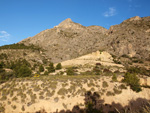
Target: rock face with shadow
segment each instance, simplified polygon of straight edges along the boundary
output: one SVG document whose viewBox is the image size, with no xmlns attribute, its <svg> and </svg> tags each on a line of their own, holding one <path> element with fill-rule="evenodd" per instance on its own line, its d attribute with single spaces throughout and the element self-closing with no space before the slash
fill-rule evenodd
<svg viewBox="0 0 150 113">
<path fill-rule="evenodd" d="M 112 26 L 110 28 L 108 31 L 108 38 L 107 43 L 108 47 L 107 45 L 108 50 L 112 53 L 120 56 L 123 55 L 127 55 L 131 57 L 136 57 L 144 59 L 149 59 L 150 57 L 150 17 L 144 17 L 142 18 L 137 16 L 132 18 L 131 18 L 122 22 L 121 24 Z"/>
</svg>

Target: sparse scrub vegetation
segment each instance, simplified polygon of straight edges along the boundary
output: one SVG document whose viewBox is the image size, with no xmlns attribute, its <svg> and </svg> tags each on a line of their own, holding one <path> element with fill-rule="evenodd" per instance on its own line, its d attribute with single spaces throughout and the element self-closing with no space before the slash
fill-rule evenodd
<svg viewBox="0 0 150 113">
<path fill-rule="evenodd" d="M 3 101 L 5 101 L 7 98 L 7 96 L 3 95 L 5 96 L 2 96 L 0 100 Z"/>
<path fill-rule="evenodd" d="M 133 67 L 128 67 L 127 70 L 129 73 L 134 73 L 143 75 L 150 76 L 150 70 L 145 69 L 147 68 L 141 67 L 135 67 L 131 66 Z"/>
<path fill-rule="evenodd" d="M 34 89 L 35 93 L 36 92 L 42 89 L 38 86 L 35 86 Z"/>
<path fill-rule="evenodd" d="M 3 53 L 0 54 L 0 59 L 3 60 L 3 59 L 7 60 L 8 57 L 7 54 Z"/>
<path fill-rule="evenodd" d="M 5 112 L 5 108 L 0 102 L 0 112 L 3 113 Z"/>
<path fill-rule="evenodd" d="M 16 105 L 11 105 L 11 107 L 15 110 L 17 108 Z"/>
<path fill-rule="evenodd" d="M 113 88 L 114 93 L 117 94 L 121 94 L 122 92 L 122 91 L 116 88 Z"/>
<path fill-rule="evenodd" d="M 23 44 L 10 44 L 12 45 L 8 45 L 0 46 L 0 50 L 3 49 L 26 49 L 39 50 L 37 51 L 41 50 L 42 50 L 42 49 L 38 47 L 33 45 L 27 46 Z"/>
<path fill-rule="evenodd" d="M 26 111 L 25 110 L 24 104 L 21 109 L 22 111 Z"/>
<path fill-rule="evenodd" d="M 62 104 L 65 109 L 67 109 L 67 105 L 64 103 Z"/>
<path fill-rule="evenodd" d="M 106 95 L 109 96 L 115 96 L 115 94 L 113 92 L 109 91 L 107 91 Z"/>
<path fill-rule="evenodd" d="M 108 87 L 108 83 L 105 81 L 104 80 L 102 84 L 103 88 L 104 88 Z"/>
<path fill-rule="evenodd" d="M 119 87 L 119 89 L 127 89 L 127 87 L 123 84 L 122 83 Z"/>
<path fill-rule="evenodd" d="M 15 96 L 15 97 L 12 98 L 12 101 L 15 101 L 19 99 Z"/>
<path fill-rule="evenodd" d="M 67 94 L 68 93 L 67 89 L 63 88 L 62 88 L 57 92 L 59 96 L 60 95 L 64 95 L 63 96 Z"/>
<path fill-rule="evenodd" d="M 44 99 L 44 96 L 40 95 L 39 98 L 40 99 Z"/>
</svg>

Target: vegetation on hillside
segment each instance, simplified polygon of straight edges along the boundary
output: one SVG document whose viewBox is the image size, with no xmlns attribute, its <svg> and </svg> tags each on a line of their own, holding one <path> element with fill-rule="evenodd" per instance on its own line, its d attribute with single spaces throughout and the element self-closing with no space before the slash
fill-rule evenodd
<svg viewBox="0 0 150 113">
<path fill-rule="evenodd" d="M 5 49 L 28 49 L 39 50 L 37 51 L 41 50 L 41 48 L 34 45 L 31 45 L 27 46 L 23 44 L 20 44 L 16 43 L 18 44 L 12 44 L 8 45 L 0 46 L 0 50 Z"/>
<path fill-rule="evenodd" d="M 140 87 L 139 78 L 135 75 L 137 74 L 126 73 L 124 77 L 123 82 L 127 83 L 130 87 L 132 90 L 137 92 L 141 91 L 141 85 Z"/>
<path fill-rule="evenodd" d="M 5 63 L 3 62 L 0 63 L 0 81 L 2 81 L 2 82 L 10 79 L 11 78 L 18 77 L 16 78 L 21 77 L 27 77 L 31 76 L 32 72 L 31 70 L 31 66 L 29 62 L 24 59 L 20 60 L 17 60 L 13 62 L 13 61 Z M 4 67 L 5 68 L 10 69 L 7 71 L 5 71 Z"/>
<path fill-rule="evenodd" d="M 133 67 L 128 67 L 127 70 L 129 73 L 134 73 L 143 75 L 150 76 L 150 70 L 147 69 L 143 67 L 135 67 L 131 66 Z"/>
</svg>

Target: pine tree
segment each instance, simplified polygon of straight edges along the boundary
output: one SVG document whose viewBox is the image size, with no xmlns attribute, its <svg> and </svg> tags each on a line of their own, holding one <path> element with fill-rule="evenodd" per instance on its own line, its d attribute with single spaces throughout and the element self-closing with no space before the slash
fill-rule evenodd
<svg viewBox="0 0 150 113">
<path fill-rule="evenodd" d="M 54 64 L 52 62 L 49 64 L 48 71 L 49 73 L 54 72 L 55 72 Z"/>
<path fill-rule="evenodd" d="M 62 67 L 61 63 L 58 63 L 56 66 L 56 70 L 58 70 L 62 69 Z"/>
<path fill-rule="evenodd" d="M 41 64 L 39 67 L 39 72 L 43 72 L 44 70 L 44 68 Z"/>
<path fill-rule="evenodd" d="M 16 72 L 17 77 L 26 77 L 31 76 L 32 72 L 30 68 L 25 65 L 24 65 L 20 67 Z"/>
</svg>

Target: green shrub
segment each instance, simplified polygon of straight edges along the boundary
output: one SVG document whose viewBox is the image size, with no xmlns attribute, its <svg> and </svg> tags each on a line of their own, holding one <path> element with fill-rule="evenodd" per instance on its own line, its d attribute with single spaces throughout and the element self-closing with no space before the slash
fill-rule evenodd
<svg viewBox="0 0 150 113">
<path fill-rule="evenodd" d="M 7 99 L 7 97 L 6 96 L 2 96 L 0 100 L 3 101 Z"/>
<path fill-rule="evenodd" d="M 32 71 L 31 70 L 31 66 L 29 62 L 27 60 L 23 59 L 24 60 L 17 60 L 13 62 L 12 61 L 9 63 L 8 63 L 7 67 L 13 70 L 14 71 L 14 75 L 16 75 L 13 77 L 27 77 L 31 75 Z"/>
<path fill-rule="evenodd" d="M 121 94 L 122 92 L 122 91 L 116 88 L 113 88 L 115 94 Z"/>
<path fill-rule="evenodd" d="M 14 73 L 12 71 L 8 72 L 5 71 L 2 67 L 1 65 L 0 70 L 0 82 L 3 82 L 8 80 L 14 76 Z"/>
<path fill-rule="evenodd" d="M 140 74 L 148 76 L 150 76 L 150 70 L 145 69 L 147 68 L 141 67 L 135 67 L 131 66 L 133 67 L 128 67 L 127 70 L 129 73 L 133 73 Z"/>
<path fill-rule="evenodd" d="M 0 69 L 4 68 L 3 67 L 3 62 L 0 62 Z"/>
<path fill-rule="evenodd" d="M 5 113 L 5 109 L 4 104 L 3 106 L 0 102 L 0 113 Z"/>
<path fill-rule="evenodd" d="M 0 54 L 0 59 L 6 59 L 6 61 L 8 57 L 7 54 L 3 53 Z"/>
<path fill-rule="evenodd" d="M 54 64 L 52 62 L 48 65 L 50 66 L 47 68 L 49 73 L 55 72 Z"/>
<path fill-rule="evenodd" d="M 113 92 L 109 91 L 105 94 L 108 96 L 115 96 L 115 94 Z"/>
<path fill-rule="evenodd" d="M 66 72 L 68 76 L 69 75 L 75 75 L 74 69 L 72 68 L 67 68 Z"/>
<path fill-rule="evenodd" d="M 16 105 L 14 105 L 10 106 L 14 109 L 16 109 Z"/>
<path fill-rule="evenodd" d="M 117 82 L 117 78 L 116 74 L 113 74 L 112 79 L 113 82 Z"/>
<path fill-rule="evenodd" d="M 15 97 L 12 98 L 12 101 L 15 101 L 19 99 L 15 96 Z"/>
<path fill-rule="evenodd" d="M 58 70 L 62 69 L 62 67 L 61 63 L 58 63 L 56 66 L 56 70 Z"/>
<path fill-rule="evenodd" d="M 130 60 L 130 57 L 128 55 L 124 54 L 120 57 L 129 58 Z"/>
<path fill-rule="evenodd" d="M 24 104 L 21 109 L 22 111 L 26 111 L 25 110 Z"/>
<path fill-rule="evenodd" d="M 112 71 L 108 70 L 110 69 L 105 68 L 103 71 L 103 75 L 106 76 L 112 76 L 113 75 Z"/>
<path fill-rule="evenodd" d="M 100 75 L 101 73 L 100 65 L 96 65 L 93 69 L 94 74 L 96 75 Z M 98 63 L 97 62 L 97 64 L 98 64 Z"/>
<path fill-rule="evenodd" d="M 68 93 L 67 89 L 63 88 L 62 88 L 57 92 L 59 96 L 60 95 L 64 95 L 63 96 L 67 94 Z"/>
<path fill-rule="evenodd" d="M 130 85 L 130 88 L 134 91 L 138 92 L 141 91 L 141 87 L 139 82 L 139 78 L 135 75 L 137 74 L 130 73 L 126 73 L 124 77 L 123 82 L 128 83 L 126 84 Z"/>
<path fill-rule="evenodd" d="M 47 70 L 46 72 L 45 70 L 44 75 L 48 75 L 49 74 Z"/>
<path fill-rule="evenodd" d="M 25 65 L 24 65 L 20 67 L 21 68 L 16 71 L 16 76 L 19 77 L 27 77 L 31 76 L 32 72 L 30 68 Z"/>
<path fill-rule="evenodd" d="M 41 64 L 39 67 L 39 72 L 43 72 L 44 70 L 44 68 Z"/>
<path fill-rule="evenodd" d="M 34 89 L 35 92 L 39 92 L 37 91 L 41 90 L 39 86 L 35 86 Z"/>
<path fill-rule="evenodd" d="M 119 87 L 119 89 L 127 89 L 127 87 L 123 84 L 122 83 Z"/>
</svg>

